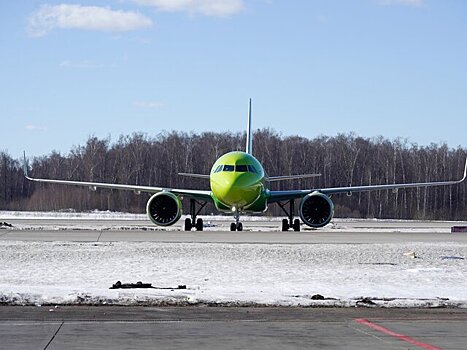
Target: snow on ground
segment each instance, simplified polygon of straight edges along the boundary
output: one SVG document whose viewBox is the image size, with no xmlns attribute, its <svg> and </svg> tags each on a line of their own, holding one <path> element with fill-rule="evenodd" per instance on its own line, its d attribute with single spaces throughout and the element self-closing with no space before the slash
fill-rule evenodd
<svg viewBox="0 0 467 350">
<path fill-rule="evenodd" d="M 38 220 L 42 219 L 46 220 L 51 219 L 66 219 L 77 220 L 81 219 L 86 220 L 92 219 L 105 220 L 148 220 L 148 217 L 146 213 L 139 213 L 141 214 L 107 211 L 101 211 L 97 210 L 86 212 L 77 212 L 71 209 L 63 211 L 48 212 L 32 211 L 0 211 L 0 218 L 4 220 L 19 219 L 31 219 Z M 224 220 L 227 218 L 232 218 L 233 214 L 231 215 L 200 215 L 200 217 L 206 220 L 215 220 L 213 221 Z M 245 215 L 241 218 L 246 221 L 259 221 L 264 220 L 265 216 L 251 216 Z M 277 222 L 283 219 L 279 217 L 268 217 L 268 218 Z M 188 216 L 184 215 L 183 214 L 182 219 Z"/>
<path fill-rule="evenodd" d="M 33 219 L 37 220 L 44 219 L 71 219 L 75 220 L 82 219 L 117 220 L 143 220 L 147 218 L 146 214 L 140 214 L 126 213 L 107 211 L 100 211 L 96 210 L 88 212 L 77 212 L 72 209 L 52 212 L 30 211 L 0 211 L 0 218 L 5 220 L 18 219 Z"/>
<path fill-rule="evenodd" d="M 83 230 L 133 230 L 142 229 L 150 231 L 179 231 L 187 215 L 183 215 L 176 225 L 166 227 L 156 226 L 149 220 L 146 214 L 140 214 L 104 211 L 77 212 L 70 210 L 51 212 L 5 211 L 0 211 L 0 222 L 11 220 L 25 220 L 25 223 L 14 224 L 13 230 Z M 416 223 L 429 223 L 429 221 L 403 220 L 334 218 L 330 224 L 319 230 L 329 230 L 343 232 L 363 232 L 367 231 L 376 232 L 428 232 L 449 233 L 451 225 L 461 224 L 465 226 L 465 222 L 445 221 L 443 227 L 438 226 L 439 221 L 432 222 L 437 224 L 432 227 L 412 225 Z M 283 217 L 257 216 L 241 215 L 241 222 L 254 222 L 254 231 L 269 231 L 272 227 L 278 228 Z M 230 226 L 224 222 L 233 221 L 233 215 L 199 215 L 204 221 L 204 231 L 230 231 Z M 95 220 L 96 225 L 92 225 L 88 222 L 82 225 L 78 223 L 82 221 L 91 221 Z M 400 227 L 385 226 L 389 223 L 401 223 Z M 302 225 L 302 230 L 315 230 L 305 225 Z M 248 223 L 244 230 L 250 230 Z M 49 219 L 55 222 L 52 224 L 48 223 Z M 72 223 L 66 220 L 77 221 Z M 121 224 L 127 221 L 130 224 Z M 30 220 L 33 224 L 26 223 Z M 258 221 L 263 225 L 257 225 Z M 360 226 L 361 222 L 366 226 Z M 136 225 L 135 221 L 140 221 Z"/>
<path fill-rule="evenodd" d="M 163 305 L 207 304 L 236 305 L 343 306 L 371 305 L 370 299 L 376 305 L 388 307 L 416 306 L 433 307 L 440 306 L 467 307 L 467 244 L 460 243 L 340 244 L 252 244 L 121 242 L 104 243 L 0 241 L 0 303 L 48 305 L 72 304 Z M 31 223 L 17 223 L 9 230 L 78 229 L 161 229 L 149 223 L 145 214 L 131 214 L 99 211 L 87 213 L 61 212 L 44 213 L 0 211 L 0 220 L 31 219 Z M 406 232 L 449 232 L 449 225 L 430 228 L 430 225 L 408 225 L 406 221 L 396 220 L 402 224 L 391 227 L 384 221 L 371 227 L 360 225 L 368 221 L 335 219 L 326 229 L 342 232 L 366 231 L 399 232 L 402 226 Z M 188 289 L 149 289 L 113 290 L 108 288 L 118 281 L 127 283 L 140 281 L 162 287 L 186 285 Z M 225 216 L 204 216 L 205 224 L 212 223 L 206 230 L 228 230 Z M 266 221 L 264 217 L 243 217 L 242 221 Z M 254 230 L 269 230 L 263 223 L 255 223 Z M 418 257 L 413 259 L 403 254 L 414 250 Z M 267 218 L 276 227 L 281 218 Z M 325 296 L 324 300 L 311 299 L 318 294 Z M 69 224 L 66 219 L 79 221 Z M 127 220 L 129 224 L 114 223 Z M 147 222 L 134 223 L 143 219 Z"/>
<path fill-rule="evenodd" d="M 467 307 L 467 259 L 467 244 L 450 243 L 352 244 L 316 244 L 304 245 L 270 244 L 158 243 L 135 243 L 123 242 L 101 243 L 53 242 L 22 242 L 0 241 L 0 303 L 48 305 L 73 304 L 162 305 L 210 304 L 233 305 L 343 306 L 367 305 L 363 299 L 368 297 L 377 305 L 388 307 L 420 306 L 427 307 L 447 306 L 454 307 Z M 109 289 L 117 280 L 126 283 L 141 281 L 159 287 L 187 286 L 187 290 L 153 289 Z M 413 250 L 419 258 L 411 258 L 403 254 Z M 326 300 L 312 300 L 312 296 L 318 294 L 324 296 Z"/>
</svg>

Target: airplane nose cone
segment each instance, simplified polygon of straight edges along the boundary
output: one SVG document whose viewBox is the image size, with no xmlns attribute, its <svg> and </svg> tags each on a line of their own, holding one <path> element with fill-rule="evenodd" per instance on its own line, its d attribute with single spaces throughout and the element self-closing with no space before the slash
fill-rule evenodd
<svg viewBox="0 0 467 350">
<path fill-rule="evenodd" d="M 247 206 L 256 200 L 260 192 L 260 185 L 247 177 L 248 174 L 242 174 L 235 176 L 223 177 L 220 181 L 211 183 L 211 189 L 217 199 L 225 205 L 229 207 L 243 208 L 243 207 Z"/>
</svg>

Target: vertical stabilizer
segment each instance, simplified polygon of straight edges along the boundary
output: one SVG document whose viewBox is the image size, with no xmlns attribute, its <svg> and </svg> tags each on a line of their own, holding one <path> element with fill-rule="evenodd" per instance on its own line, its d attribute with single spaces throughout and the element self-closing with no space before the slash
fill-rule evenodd
<svg viewBox="0 0 467 350">
<path fill-rule="evenodd" d="M 251 98 L 249 99 L 248 118 L 247 130 L 246 139 L 246 153 L 251 154 L 252 154 L 252 141 L 251 122 Z"/>
</svg>

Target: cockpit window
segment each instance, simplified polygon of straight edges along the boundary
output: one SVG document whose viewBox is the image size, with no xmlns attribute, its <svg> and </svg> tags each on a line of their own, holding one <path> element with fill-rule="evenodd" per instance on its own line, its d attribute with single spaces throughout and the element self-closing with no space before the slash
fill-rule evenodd
<svg viewBox="0 0 467 350">
<path fill-rule="evenodd" d="M 224 171 L 229 172 L 233 172 L 234 170 L 234 165 L 224 165 L 223 170 Z"/>
<path fill-rule="evenodd" d="M 214 173 L 217 173 L 222 171 L 229 172 L 248 172 L 257 174 L 258 172 L 254 166 L 250 165 L 218 165 L 214 171 Z"/>
<path fill-rule="evenodd" d="M 257 172 L 254 166 L 250 165 L 246 166 L 248 167 L 248 171 L 252 173 L 257 173 Z"/>
<path fill-rule="evenodd" d="M 237 172 L 246 172 L 248 171 L 247 166 L 248 165 L 236 165 L 235 170 Z"/>
</svg>

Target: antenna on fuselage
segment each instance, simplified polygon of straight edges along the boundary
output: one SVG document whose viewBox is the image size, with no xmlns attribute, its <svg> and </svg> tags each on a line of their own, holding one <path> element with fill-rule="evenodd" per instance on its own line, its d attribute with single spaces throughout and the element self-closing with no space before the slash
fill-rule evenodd
<svg viewBox="0 0 467 350">
<path fill-rule="evenodd" d="M 247 130 L 246 139 L 246 153 L 251 154 L 252 154 L 252 142 L 251 123 L 251 98 L 249 99 L 248 118 Z"/>
</svg>

